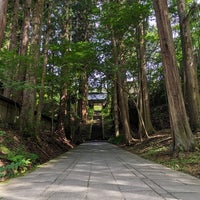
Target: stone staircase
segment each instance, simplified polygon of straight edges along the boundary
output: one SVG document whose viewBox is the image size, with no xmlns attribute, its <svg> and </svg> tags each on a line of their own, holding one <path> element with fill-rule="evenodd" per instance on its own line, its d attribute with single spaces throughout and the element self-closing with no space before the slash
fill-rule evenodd
<svg viewBox="0 0 200 200">
<path fill-rule="evenodd" d="M 91 140 L 101 140 L 105 139 L 103 137 L 102 120 L 102 116 L 101 111 L 95 111 L 93 117 L 93 122 L 91 134 Z"/>
</svg>

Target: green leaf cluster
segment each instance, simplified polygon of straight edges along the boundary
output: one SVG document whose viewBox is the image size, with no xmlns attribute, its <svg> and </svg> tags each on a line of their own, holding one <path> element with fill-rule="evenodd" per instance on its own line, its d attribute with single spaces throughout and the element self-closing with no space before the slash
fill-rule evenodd
<svg viewBox="0 0 200 200">
<path fill-rule="evenodd" d="M 110 143 L 118 145 L 119 144 L 123 144 L 124 138 L 123 134 L 118 135 L 120 136 L 110 138 L 109 141 Z"/>
<path fill-rule="evenodd" d="M 129 30 L 130 27 L 136 27 L 139 22 L 145 17 L 149 16 L 149 5 L 144 5 L 137 3 L 135 3 L 131 4 L 127 3 L 109 2 L 111 3 L 104 4 L 103 8 L 102 23 L 102 24 L 108 28 L 109 28 L 114 31 L 119 38 L 123 36 L 125 32 Z"/>
<path fill-rule="evenodd" d="M 6 133 L 5 131 L 0 131 L 0 137 L 4 136 Z"/>
<path fill-rule="evenodd" d="M 14 176 L 19 175 L 26 172 L 30 167 L 34 165 L 34 164 L 38 158 L 38 154 L 37 156 L 36 154 L 27 152 L 23 147 L 18 148 L 14 150 L 11 150 L 6 147 L 2 145 L 1 144 L 0 150 L 5 154 L 1 157 L 8 161 L 8 164 L 4 166 L 0 167 L 0 178 L 5 177 L 6 177 L 10 178 Z"/>
<path fill-rule="evenodd" d="M 21 80 L 16 79 L 18 78 L 19 70 L 24 73 L 26 68 L 32 61 L 31 57 L 27 55 L 25 56 L 19 55 L 14 51 L 10 51 L 6 49 L 1 49 L 0 52 L 0 82 L 2 82 L 4 87 L 7 88 L 13 89 L 13 90 L 17 91 L 21 90 L 25 88 L 33 88 L 33 85 L 27 83 Z"/>
</svg>

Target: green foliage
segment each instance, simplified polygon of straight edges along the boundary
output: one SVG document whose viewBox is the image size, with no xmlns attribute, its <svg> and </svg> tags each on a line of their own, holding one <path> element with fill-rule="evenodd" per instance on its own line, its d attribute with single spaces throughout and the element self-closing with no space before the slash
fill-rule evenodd
<svg viewBox="0 0 200 200">
<path fill-rule="evenodd" d="M 0 129 L 0 137 L 7 135 L 6 134 L 6 132 L 5 131 L 1 131 Z"/>
<path fill-rule="evenodd" d="M 26 55 L 27 56 L 22 56 L 18 54 L 14 51 L 10 51 L 6 49 L 1 49 L 0 52 L 0 82 L 2 82 L 4 87 L 12 89 L 16 91 L 18 90 L 22 90 L 26 88 L 33 88 L 33 85 L 32 85 L 21 80 L 18 80 L 16 79 L 19 74 L 19 68 L 21 72 L 25 72 L 26 67 L 32 62 L 32 60 L 30 56 Z"/>
<path fill-rule="evenodd" d="M 7 164 L 4 166 L 0 167 L 0 178 L 4 177 L 8 177 L 8 178 L 24 173 L 32 166 L 33 166 L 38 158 L 39 157 L 35 154 L 27 152 L 25 148 L 24 147 L 20 147 L 12 150 L 2 144 L 0 147 L 0 151 L 4 154 L 1 156 L 5 161 L 6 159 Z"/>
<path fill-rule="evenodd" d="M 200 148 L 199 150 L 198 148 L 193 152 L 181 152 L 174 154 L 172 154 L 171 150 L 170 152 L 167 144 L 163 145 L 156 144 L 151 144 L 150 146 L 142 147 L 143 149 L 142 151 L 141 149 L 139 155 L 147 159 L 152 160 L 157 163 L 159 163 L 166 166 L 178 171 L 193 173 L 193 169 L 192 168 L 199 165 Z"/>
<path fill-rule="evenodd" d="M 7 166 L 0 167 L 0 178 L 5 177 L 4 172 L 6 172 L 6 176 L 9 178 L 13 177 L 20 174 L 25 173 L 28 169 L 28 168 L 31 164 L 31 163 L 30 159 L 21 159 L 20 161 L 16 162 L 10 162 L 12 163 L 5 165 Z"/>
<path fill-rule="evenodd" d="M 175 169 L 173 170 L 184 171 L 186 170 L 186 167 L 189 163 L 189 165 L 192 164 L 194 165 L 199 163 L 199 155 L 200 155 L 198 151 L 188 156 L 184 153 L 179 153 L 181 154 L 177 157 L 172 158 L 169 160 L 161 160 L 159 161 L 160 163 L 165 165 L 169 167 Z"/>
<path fill-rule="evenodd" d="M 10 152 L 10 151 L 6 146 L 2 145 L 0 145 L 0 151 L 4 154 L 9 154 Z"/>
<path fill-rule="evenodd" d="M 109 27 L 110 29 L 115 31 L 119 38 L 123 36 L 126 31 L 128 31 L 129 27 L 132 26 L 137 26 L 137 25 L 143 18 L 148 16 L 149 12 L 149 5 L 144 5 L 137 3 L 131 3 L 133 4 L 125 3 L 111 2 L 103 5 L 103 13 L 102 22 L 104 25 Z"/>
<path fill-rule="evenodd" d="M 107 106 L 103 108 L 101 113 L 102 113 L 103 118 L 108 117 L 110 117 L 111 112 L 111 108 L 108 104 Z"/>
<path fill-rule="evenodd" d="M 86 65 L 87 66 L 92 66 L 92 64 L 94 64 L 96 60 L 96 55 L 94 47 L 92 43 L 88 42 L 76 42 L 78 43 L 73 43 L 69 45 L 70 51 L 68 52 L 66 52 L 66 54 L 65 58 L 68 65 L 74 67 L 80 71 L 84 71 Z"/>
<path fill-rule="evenodd" d="M 1 178 L 5 176 L 10 178 L 17 175 L 24 173 L 34 164 L 38 157 L 36 154 L 25 152 L 18 148 L 16 152 L 12 151 L 9 152 L 5 157 L 9 162 L 10 160 L 9 164 L 6 165 L 2 167 L 0 167 L 0 178 Z"/>
<path fill-rule="evenodd" d="M 109 139 L 108 141 L 113 144 L 118 144 L 116 145 L 120 144 L 123 144 L 124 140 L 124 136 L 121 134 L 117 137 L 115 137 L 115 136 Z"/>
<path fill-rule="evenodd" d="M 146 158 L 148 158 L 156 154 L 158 154 L 167 150 L 165 147 L 159 146 L 158 147 L 154 146 L 151 148 L 142 155 Z"/>
<path fill-rule="evenodd" d="M 0 67 L 1 65 L 0 70 L 0 81 L 5 82 L 9 82 L 7 81 L 11 79 L 10 75 L 11 74 L 14 73 L 15 69 L 16 64 L 17 65 L 18 56 L 13 52 L 3 49 L 4 50 L 0 50 Z M 8 73 L 8 68 L 11 73 L 9 74 Z"/>
<path fill-rule="evenodd" d="M 20 162 L 25 160 L 29 160 L 34 161 L 39 157 L 35 154 L 27 152 L 24 148 L 21 147 L 21 148 L 16 149 L 15 151 L 11 151 L 7 156 L 7 159 L 14 162 Z"/>
<path fill-rule="evenodd" d="M 88 119 L 92 119 L 94 114 L 94 109 L 89 107 L 88 106 L 87 112 L 88 110 Z"/>
</svg>

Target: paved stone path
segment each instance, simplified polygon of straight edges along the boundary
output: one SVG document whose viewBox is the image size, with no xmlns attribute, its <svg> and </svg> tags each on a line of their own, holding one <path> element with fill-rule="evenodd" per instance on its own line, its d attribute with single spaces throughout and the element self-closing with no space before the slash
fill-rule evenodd
<svg viewBox="0 0 200 200">
<path fill-rule="evenodd" d="M 33 172 L 21 177 L 10 180 L 6 183 L 0 184 L 0 199 L 5 200 L 87 200 L 172 200 L 178 199 L 185 200 L 200 200 L 200 180 L 191 176 L 171 170 L 158 164 L 155 164 L 105 142 L 92 142 L 90 143 L 85 143 L 57 158 L 43 165 Z"/>
</svg>

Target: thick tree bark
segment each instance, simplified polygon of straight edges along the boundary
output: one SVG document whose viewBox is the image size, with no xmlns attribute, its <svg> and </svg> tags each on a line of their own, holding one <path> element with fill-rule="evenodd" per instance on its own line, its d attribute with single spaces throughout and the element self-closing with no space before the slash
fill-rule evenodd
<svg viewBox="0 0 200 200">
<path fill-rule="evenodd" d="M 68 93 L 67 104 L 67 114 L 66 119 L 65 134 L 66 138 L 71 141 L 72 139 L 72 133 L 71 124 L 72 126 L 71 119 L 71 112 L 72 114 L 71 110 L 72 112 L 71 103 L 71 97 L 70 93 Z"/>
<path fill-rule="evenodd" d="M 9 50 L 14 52 L 18 52 L 19 44 L 19 40 L 18 36 L 19 30 L 18 18 L 19 6 L 19 0 L 14 0 L 11 5 L 13 10 L 13 15 L 11 23 L 11 29 L 9 45 Z M 14 81 L 17 80 L 17 70 L 18 66 L 15 67 L 17 68 L 13 68 L 7 69 L 7 76 L 9 77 L 10 81 Z M 14 88 L 13 88 L 7 87 L 9 88 L 5 88 L 4 93 L 3 95 L 8 98 L 15 100 L 13 97 L 14 97 L 13 93 L 15 93 Z"/>
<path fill-rule="evenodd" d="M 72 140 L 74 143 L 75 139 L 74 130 L 72 129 L 71 124 L 71 92 L 69 88 L 71 87 L 70 76 L 71 72 L 70 68 L 67 63 L 66 65 L 62 66 L 61 71 L 61 85 L 60 102 L 58 120 L 58 126 L 56 132 L 60 132 L 58 133 L 64 138 L 65 136 L 67 140 Z M 72 27 L 72 20 L 70 15 L 71 11 L 71 5 L 72 1 L 70 0 L 69 1 L 63 2 L 63 4 L 66 8 L 66 13 L 62 26 L 62 30 L 60 33 L 60 37 L 69 43 L 73 42 L 72 41 L 72 32 L 70 32 L 70 31 Z M 68 54 L 68 51 L 70 51 L 70 49 L 65 49 L 63 53 L 64 54 Z"/>
<path fill-rule="evenodd" d="M 29 39 L 29 33 L 31 17 L 31 4 L 32 0 L 26 0 L 24 7 L 24 20 L 21 33 L 21 42 L 19 50 L 19 54 L 22 55 L 26 55 L 28 47 Z"/>
<path fill-rule="evenodd" d="M 17 51 L 18 43 L 19 42 L 18 37 L 19 26 L 18 21 L 19 4 L 19 0 L 15 0 L 13 3 L 13 14 L 12 23 L 11 32 L 10 39 L 9 50 L 13 50 Z"/>
<path fill-rule="evenodd" d="M 87 120 L 87 108 L 88 100 L 87 102 L 88 90 L 88 79 L 86 73 L 83 73 L 81 76 L 79 83 L 79 92 L 78 109 L 78 115 L 81 121 L 81 123 L 85 124 Z"/>
<path fill-rule="evenodd" d="M 117 92 L 117 102 L 118 100 L 116 107 L 118 104 L 119 110 L 118 114 L 121 116 L 115 119 L 120 119 L 122 126 L 123 129 L 121 134 L 122 134 L 124 138 L 124 142 L 128 145 L 132 142 L 133 138 L 132 139 L 130 124 L 129 120 L 128 105 L 128 98 L 125 96 L 128 94 L 125 94 L 125 81 L 126 83 L 125 76 L 126 71 L 124 68 L 124 64 L 125 60 L 122 53 L 123 45 L 122 41 L 120 41 L 120 39 L 116 37 L 115 32 L 116 31 L 112 30 L 112 39 L 111 37 L 112 42 L 112 46 L 113 60 L 115 64 L 116 68 L 118 68 L 118 70 L 116 73 L 115 78 L 116 76 Z M 117 124 L 116 120 L 115 123 Z"/>
<path fill-rule="evenodd" d="M 113 57 L 114 62 L 117 68 L 119 68 L 117 72 L 116 73 L 116 81 L 115 79 L 117 86 L 116 85 L 117 93 L 117 102 L 118 100 L 116 107 L 117 105 L 119 106 L 119 110 L 118 115 L 119 113 L 123 130 L 122 130 L 124 138 L 125 143 L 128 145 L 131 143 L 132 139 L 131 131 L 130 127 L 129 116 L 127 110 L 128 104 L 128 100 L 125 95 L 124 89 L 125 89 L 124 81 L 125 81 L 123 76 L 125 75 L 123 69 L 120 69 L 120 63 L 123 63 L 121 56 L 122 46 L 119 40 L 119 39 L 116 38 L 114 30 L 112 30 L 112 33 Z M 115 125 L 117 125 L 117 122 L 115 121 Z M 116 118 L 114 119 L 116 120 L 120 118 Z M 126 101 L 127 99 L 127 103 Z"/>
<path fill-rule="evenodd" d="M 65 120 L 67 112 L 67 87 L 66 83 L 64 84 L 63 85 L 63 86 L 61 90 L 60 99 L 59 114 L 58 129 L 59 133 L 63 134 L 64 136 L 65 134 Z"/>
<path fill-rule="evenodd" d="M 44 0 L 38 0 L 35 2 L 35 6 L 33 12 L 32 28 L 32 33 L 30 45 L 31 45 L 30 54 L 32 61 L 28 67 L 27 67 L 25 80 L 28 84 L 28 88 L 25 88 L 23 92 L 23 98 L 21 114 L 20 121 L 20 127 L 22 131 L 29 135 L 34 135 L 35 137 L 35 125 L 34 121 L 35 119 L 36 93 L 36 89 L 35 89 L 37 78 L 36 74 L 36 70 L 38 69 L 40 50 L 41 32 L 42 20 L 43 14 Z"/>
<path fill-rule="evenodd" d="M 36 134 L 39 133 L 41 126 L 41 119 L 43 106 L 44 100 L 45 89 L 46 75 L 47 71 L 48 57 L 49 46 L 50 36 L 51 31 L 52 31 L 50 27 L 51 25 L 51 14 L 52 6 L 52 1 L 50 1 L 48 5 L 48 11 L 49 11 L 47 16 L 47 20 L 46 25 L 47 23 L 47 29 L 45 33 L 44 51 L 44 56 L 42 72 L 41 80 L 40 85 L 41 87 L 39 91 L 39 96 L 37 108 L 36 121 Z"/>
<path fill-rule="evenodd" d="M 70 86 L 69 74 L 71 73 L 69 67 L 66 65 L 61 67 L 61 80 L 63 80 L 61 83 L 60 103 L 59 109 L 59 113 L 58 120 L 59 118 L 57 130 L 60 134 L 62 134 L 64 138 L 66 135 L 68 140 L 71 137 L 70 132 L 71 132 L 70 129 L 71 128 L 69 122 L 70 124 L 70 93 L 68 89 Z M 65 4 L 67 8 L 67 15 L 65 19 L 64 20 L 61 34 L 64 39 L 69 42 L 71 42 L 71 37 L 70 28 L 72 24 L 71 23 L 70 19 L 70 15 L 68 14 L 70 10 L 70 5 L 69 5 L 71 1 L 67 1 L 69 2 L 65 2 Z"/>
<path fill-rule="evenodd" d="M 4 31 L 6 24 L 6 19 L 7 9 L 8 1 L 6 0 L 1 0 L 0 3 L 0 47 L 1 49 L 4 35 Z"/>
<path fill-rule="evenodd" d="M 146 52 L 145 44 L 145 40 L 144 38 L 145 34 L 144 25 L 143 23 L 145 22 L 141 22 L 138 26 L 138 30 L 137 28 L 138 34 L 138 50 L 139 70 L 139 110 L 140 114 L 139 127 L 139 132 L 141 137 L 143 137 L 145 134 L 148 138 L 148 134 L 152 134 L 155 131 L 152 124 L 151 119 L 150 108 L 149 103 L 149 99 L 147 83 L 146 70 L 146 63 L 145 50 Z"/>
<path fill-rule="evenodd" d="M 198 82 L 197 75 L 197 67 L 195 61 L 193 50 L 191 35 L 190 28 L 189 16 L 186 9 L 186 4 L 185 0 L 177 0 L 179 17 L 180 29 L 180 33 L 182 46 L 183 58 L 183 65 L 185 78 L 184 91 L 185 102 L 186 108 L 189 118 L 190 125 L 192 129 L 192 130 L 196 131 L 200 130 L 200 99 Z"/>
<path fill-rule="evenodd" d="M 21 28 L 21 32 L 19 48 L 19 55 L 22 56 L 28 55 L 27 54 L 28 47 L 29 41 L 29 33 L 31 17 L 31 0 L 26 0 L 22 5 L 23 11 L 24 9 L 24 14 L 23 16 L 24 20 Z M 17 81 L 22 82 L 26 81 L 25 80 L 26 72 L 26 63 L 22 61 L 20 61 L 17 67 L 16 73 L 16 77 Z M 20 104 L 22 104 L 23 95 L 23 91 L 21 90 L 17 91 L 14 91 L 13 98 L 14 100 Z"/>
<path fill-rule="evenodd" d="M 113 112 L 114 116 L 114 120 L 115 134 L 116 137 L 119 137 L 120 134 L 119 129 L 119 115 L 118 106 L 118 102 L 117 87 L 117 83 L 115 80 L 113 84 L 114 85 L 113 88 L 114 86 L 113 91 L 113 108 L 114 114 Z"/>
<path fill-rule="evenodd" d="M 88 80 L 86 72 L 82 72 L 80 77 L 79 80 L 78 100 L 77 110 L 78 122 L 78 127 L 77 129 L 75 139 L 76 137 L 76 142 L 80 142 L 81 141 L 82 133 L 82 129 L 83 125 L 85 125 L 87 121 L 87 106 L 88 102 L 87 98 L 88 94 Z"/>
<path fill-rule="evenodd" d="M 122 80 L 121 73 L 119 72 L 117 72 L 117 79 L 118 89 L 119 103 L 120 117 L 123 128 L 124 139 L 126 144 L 129 145 L 133 140 L 131 133 L 129 118 L 127 111 L 127 104 L 126 99 L 124 95 L 124 85 Z"/>
<path fill-rule="evenodd" d="M 171 130 L 174 137 L 174 149 L 181 149 L 187 151 L 193 149 L 194 142 L 192 132 L 188 120 L 185 107 L 182 93 L 181 88 L 180 81 L 175 54 L 175 50 L 172 36 L 172 32 L 169 19 L 169 15 L 167 3 L 167 0 L 154 0 L 153 2 L 155 11 L 158 30 L 160 41 L 162 58 L 163 62 L 165 79 L 169 106 Z"/>
<path fill-rule="evenodd" d="M 115 130 L 115 134 L 116 136 L 120 136 L 121 133 L 120 132 L 119 127 L 120 123 L 120 119 L 119 115 L 120 117 L 119 104 L 119 96 L 118 91 L 119 91 L 118 87 L 119 87 L 118 81 L 118 77 L 116 72 L 114 75 L 114 91 L 113 98 L 114 110 L 114 114 L 115 118 L 114 116 Z M 113 60 L 117 68 L 119 64 L 119 58 L 118 53 L 119 55 L 118 49 L 119 47 L 117 39 L 115 37 L 114 30 L 112 30 L 112 50 Z"/>
</svg>

